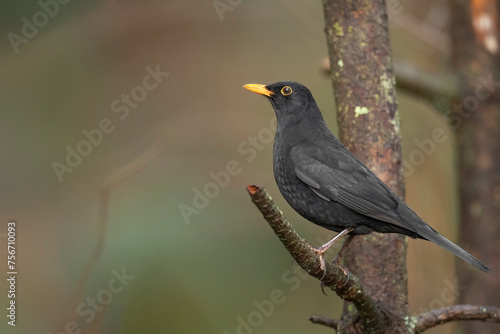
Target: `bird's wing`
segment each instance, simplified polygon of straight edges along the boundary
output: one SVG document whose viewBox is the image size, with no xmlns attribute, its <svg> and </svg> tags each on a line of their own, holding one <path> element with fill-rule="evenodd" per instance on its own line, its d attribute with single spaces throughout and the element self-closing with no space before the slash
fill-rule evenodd
<svg viewBox="0 0 500 334">
<path fill-rule="evenodd" d="M 339 202 L 348 208 L 358 213 L 405 228 L 409 228 L 403 222 L 397 211 L 398 203 L 396 196 L 370 171 L 366 168 L 349 152 L 344 149 L 337 150 L 330 147 L 321 147 L 305 144 L 294 147 L 291 151 L 291 158 L 294 164 L 295 173 L 300 180 L 308 185 L 314 193 L 324 200 L 331 200 Z"/>
</svg>

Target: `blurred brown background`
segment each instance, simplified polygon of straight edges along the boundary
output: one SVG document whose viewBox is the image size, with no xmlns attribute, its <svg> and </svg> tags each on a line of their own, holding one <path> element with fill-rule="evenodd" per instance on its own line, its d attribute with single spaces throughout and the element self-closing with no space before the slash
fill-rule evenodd
<svg viewBox="0 0 500 334">
<path fill-rule="evenodd" d="M 304 221 L 282 200 L 272 175 L 272 144 L 267 136 L 274 114 L 268 102 L 241 88 L 243 84 L 295 80 L 309 86 L 334 133 L 338 132 L 330 80 L 321 71 L 322 61 L 327 55 L 321 2 L 305 1 L 101 1 L 56 3 L 59 11 L 47 19 L 26 42 L 13 47 L 8 33 L 22 34 L 24 16 L 30 21 L 43 8 L 34 1 L 2 2 L 0 23 L 4 37 L 0 45 L 1 87 L 0 146 L 2 161 L 0 209 L 1 268 L 6 268 L 5 237 L 7 220 L 17 220 L 17 327 L 6 326 L 5 316 L 0 326 L 2 332 L 37 333 L 60 333 L 73 318 L 76 284 L 97 241 L 100 195 L 105 180 L 119 180 L 110 190 L 106 240 L 99 258 L 76 303 L 84 303 L 75 320 L 82 333 L 252 333 L 331 333 L 328 329 L 310 324 L 307 319 L 310 314 L 340 315 L 342 302 L 333 292 L 324 297 L 316 280 L 304 279 L 292 272 L 291 259 L 250 201 L 244 186 L 254 183 L 266 187 L 302 236 L 317 244 L 331 233 Z M 442 117 L 426 104 L 400 92 L 399 100 L 405 160 L 418 148 L 415 142 L 430 138 L 433 128 L 445 128 L 449 138 L 424 159 L 407 178 L 407 202 L 432 226 L 456 242 L 456 193 L 454 162 L 454 139 Z M 446 31 L 449 17 L 446 3 L 439 1 L 391 2 L 390 29 L 395 59 L 408 61 L 430 72 L 440 72 L 448 49 Z M 454 256 L 429 242 L 409 240 L 410 306 L 414 313 L 454 304 L 461 289 L 454 280 Z M 61 183 L 53 169 L 54 160 L 66 165 L 67 145 L 76 151 L 78 143 L 86 139 L 81 131 L 95 129 L 107 117 L 114 127 L 70 173 L 63 173 Z M 213 181 L 210 174 L 224 170 L 231 159 L 237 161 L 242 171 L 230 178 L 228 185 L 196 209 L 187 222 L 178 207 L 192 206 L 195 193 Z M 141 89 L 148 67 L 170 73 L 152 90 Z M 135 105 L 114 113 L 113 102 L 132 92 L 147 92 Z M 120 291 L 109 294 L 111 281 L 122 269 L 132 277 Z M 87 297 L 110 303 L 91 319 Z M 266 303 L 275 289 L 282 292 L 279 305 Z M 5 279 L 0 282 L 0 305 L 7 305 Z M 455 333 L 455 325 L 447 325 L 428 333 Z M 132 172 L 120 170 L 133 162 Z"/>
</svg>

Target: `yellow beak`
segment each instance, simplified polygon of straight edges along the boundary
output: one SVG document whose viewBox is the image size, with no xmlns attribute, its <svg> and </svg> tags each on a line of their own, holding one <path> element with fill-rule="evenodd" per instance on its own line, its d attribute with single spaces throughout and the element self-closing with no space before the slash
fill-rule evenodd
<svg viewBox="0 0 500 334">
<path fill-rule="evenodd" d="M 243 87 L 251 91 L 259 94 L 264 95 L 268 97 L 271 97 L 276 94 L 266 88 L 265 85 L 257 84 L 247 84 L 243 86 Z"/>
</svg>

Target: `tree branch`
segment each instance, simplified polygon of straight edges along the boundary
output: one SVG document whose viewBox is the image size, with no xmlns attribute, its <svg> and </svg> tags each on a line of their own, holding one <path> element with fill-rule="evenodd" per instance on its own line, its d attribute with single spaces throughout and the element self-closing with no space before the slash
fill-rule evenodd
<svg viewBox="0 0 500 334">
<path fill-rule="evenodd" d="M 408 63 L 400 61 L 395 61 L 394 64 L 396 76 L 397 87 L 404 89 L 411 93 L 414 93 L 423 98 L 431 100 L 441 97 L 444 98 L 454 99 L 458 94 L 458 88 L 456 84 L 456 78 L 451 73 L 437 74 L 431 74 Z"/>
<path fill-rule="evenodd" d="M 420 18 L 411 11 L 406 11 L 402 13 L 390 16 L 390 22 L 394 24 L 394 26 L 412 35 L 435 50 L 439 51 L 447 57 L 450 53 L 450 36 L 441 28 L 450 21 L 445 17 L 441 16 L 442 27 L 436 27 L 436 25 L 431 24 L 426 20 L 422 21 L 422 19 Z M 439 6 L 439 2 L 435 4 Z"/>
<path fill-rule="evenodd" d="M 421 333 L 432 327 L 453 321 L 466 320 L 477 320 L 491 322 L 500 323 L 500 308 L 496 307 L 488 306 L 460 305 L 454 305 L 456 306 L 447 307 L 433 310 L 429 312 L 421 314 L 415 317 L 416 320 L 415 333 Z"/>
<path fill-rule="evenodd" d="M 338 330 L 339 322 L 341 322 L 337 319 L 333 319 L 329 318 L 319 315 L 312 315 L 309 319 L 312 323 L 324 325 L 324 326 L 332 328 L 336 330 Z"/>
<path fill-rule="evenodd" d="M 458 81 L 451 73 L 437 74 L 432 74 L 424 71 L 405 62 L 395 61 L 394 65 L 396 77 L 396 84 L 398 88 L 415 95 L 431 103 L 439 111 L 443 112 L 447 110 L 450 104 L 450 102 L 457 98 L 459 89 L 456 83 Z"/>
<path fill-rule="evenodd" d="M 320 280 L 340 297 L 344 300 L 353 303 L 359 314 L 366 333 L 384 333 L 386 321 L 385 316 L 381 309 L 367 293 L 361 284 L 358 278 L 342 267 L 333 265 L 327 262 L 325 276 L 320 266 L 320 260 L 317 254 L 312 250 L 312 246 L 298 235 L 279 209 L 265 189 L 250 184 L 247 189 L 253 202 L 257 207 L 283 244 L 287 250 L 301 267 L 312 276 Z"/>
</svg>

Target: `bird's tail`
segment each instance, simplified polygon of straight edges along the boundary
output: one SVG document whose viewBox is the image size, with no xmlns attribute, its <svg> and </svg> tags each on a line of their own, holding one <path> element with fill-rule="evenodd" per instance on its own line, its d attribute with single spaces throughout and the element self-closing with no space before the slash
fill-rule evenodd
<svg viewBox="0 0 500 334">
<path fill-rule="evenodd" d="M 476 267 L 485 272 L 492 272 L 487 266 L 470 254 L 452 242 L 447 239 L 429 226 L 428 225 L 423 228 L 420 228 L 418 232 L 421 236 L 430 241 L 440 246 L 454 254 L 464 260 Z"/>
</svg>

